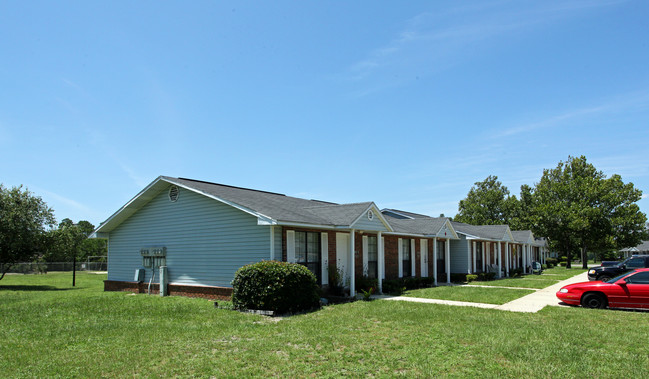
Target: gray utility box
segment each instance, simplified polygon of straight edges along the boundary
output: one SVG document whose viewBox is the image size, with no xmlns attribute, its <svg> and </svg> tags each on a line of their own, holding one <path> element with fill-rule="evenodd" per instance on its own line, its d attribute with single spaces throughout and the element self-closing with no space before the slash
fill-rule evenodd
<svg viewBox="0 0 649 379">
<path fill-rule="evenodd" d="M 139 282 L 143 282 L 145 278 L 145 269 L 136 269 L 135 272 L 134 281 Z"/>
</svg>

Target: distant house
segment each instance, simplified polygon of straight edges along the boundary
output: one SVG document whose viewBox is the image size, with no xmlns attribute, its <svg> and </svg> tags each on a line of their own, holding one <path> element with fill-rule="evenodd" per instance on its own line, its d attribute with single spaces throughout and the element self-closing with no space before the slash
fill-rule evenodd
<svg viewBox="0 0 649 379">
<path fill-rule="evenodd" d="M 631 256 L 635 254 L 649 254 L 649 241 L 642 241 L 642 243 L 636 246 L 622 249 L 618 251 L 621 253 L 622 257 L 626 258 Z"/>
<path fill-rule="evenodd" d="M 496 272 L 499 278 L 503 275 L 508 276 L 511 265 L 507 263 L 511 261 L 512 247 L 515 241 L 509 226 L 505 225 L 473 225 L 457 222 L 452 222 L 453 226 L 459 235 L 460 239 L 451 243 L 451 248 L 453 265 L 453 272 L 458 273 L 472 274 L 483 272 Z"/>
<path fill-rule="evenodd" d="M 449 272 L 451 266 L 450 241 L 459 238 L 448 218 L 414 219 L 383 212 L 372 202 L 341 204 L 297 198 L 275 193 L 189 179 L 160 176 L 97 228 L 92 236 L 108 239 L 108 274 L 104 290 L 144 291 L 147 282 L 153 282 L 154 291 L 158 289 L 154 276 L 160 266 L 167 266 L 168 293 L 215 298 L 230 296 L 231 282 L 237 269 L 244 265 L 265 260 L 287 261 L 303 264 L 313 272 L 321 285 L 327 286 L 329 265 L 334 265 L 343 272 L 345 283 L 351 295 L 355 295 L 355 278 L 359 276 L 386 279 L 413 276 L 433 276 L 437 282 L 438 272 Z M 144 277 L 136 277 L 136 270 L 144 270 Z"/>
</svg>

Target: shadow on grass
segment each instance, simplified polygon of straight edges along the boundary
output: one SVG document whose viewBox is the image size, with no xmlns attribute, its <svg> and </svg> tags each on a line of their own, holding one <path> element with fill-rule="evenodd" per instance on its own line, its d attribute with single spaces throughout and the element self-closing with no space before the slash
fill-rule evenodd
<svg viewBox="0 0 649 379">
<path fill-rule="evenodd" d="M 0 291 L 6 290 L 13 291 L 61 291 L 74 290 L 79 288 L 60 288 L 52 286 L 46 285 L 0 285 Z"/>
</svg>

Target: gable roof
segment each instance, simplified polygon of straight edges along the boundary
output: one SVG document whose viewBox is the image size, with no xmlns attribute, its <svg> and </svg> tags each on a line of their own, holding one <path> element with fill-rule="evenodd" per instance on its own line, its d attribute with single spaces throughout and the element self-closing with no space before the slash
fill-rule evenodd
<svg viewBox="0 0 649 379">
<path fill-rule="evenodd" d="M 274 225 L 279 224 L 292 225 L 297 224 L 311 226 L 338 228 L 349 227 L 371 208 L 376 208 L 376 215 L 389 232 L 393 229 L 380 213 L 373 202 L 346 204 L 338 204 L 292 197 L 277 193 L 256 190 L 189 179 L 160 176 L 96 229 L 95 233 L 102 233 L 109 232 L 147 203 L 162 191 L 174 185 L 208 197 L 226 204 L 257 217 L 259 224 Z"/>
<path fill-rule="evenodd" d="M 513 235 L 515 241 L 522 244 L 535 244 L 535 239 L 532 232 L 529 230 L 525 230 L 521 231 L 512 231 L 512 235 Z"/>
<path fill-rule="evenodd" d="M 431 216 L 415 213 L 401 210 L 385 208 L 381 210 L 382 213 L 387 214 L 391 217 L 395 218 L 406 219 L 430 218 L 432 218 Z"/>
<path fill-rule="evenodd" d="M 637 246 L 620 249 L 620 251 L 625 252 L 649 252 L 649 241 L 642 241 L 641 244 L 637 245 Z"/>
<path fill-rule="evenodd" d="M 408 234 L 457 239 L 459 238 L 449 218 L 445 217 L 441 217 L 437 218 L 428 216 L 419 215 L 423 217 L 415 218 L 400 218 L 398 214 L 397 217 L 390 214 L 394 212 L 393 210 L 385 209 L 381 211 L 386 216 L 393 228 L 395 234 Z M 451 233 L 451 236 L 446 235 L 445 230 Z M 406 212 L 412 214 L 414 213 Z"/>
<path fill-rule="evenodd" d="M 514 240 L 512 233 L 508 225 L 472 225 L 454 221 L 450 222 L 457 232 L 465 235 L 470 238 L 497 241 L 509 241 L 513 242 Z"/>
</svg>

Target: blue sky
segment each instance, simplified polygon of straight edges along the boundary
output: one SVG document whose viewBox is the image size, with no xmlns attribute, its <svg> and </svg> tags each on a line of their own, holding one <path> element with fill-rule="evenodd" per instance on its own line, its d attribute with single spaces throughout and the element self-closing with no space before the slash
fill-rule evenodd
<svg viewBox="0 0 649 379">
<path fill-rule="evenodd" d="M 516 195 L 522 184 L 535 184 L 543 172 L 569 157 L 582 155 L 608 175 L 617 173 L 649 195 L 649 126 L 649 1 L 551 1 L 280 2 L 161 2 L 157 1 L 73 2 L 0 1 L 0 182 L 7 187 L 23 184 L 46 201 L 59 219 L 88 220 L 97 226 L 159 175 L 185 177 L 342 203 L 374 200 L 378 205 L 434 215 L 454 215 L 473 183 L 495 174 Z M 649 212 L 649 198 L 639 202 L 644 213 Z"/>
</svg>

